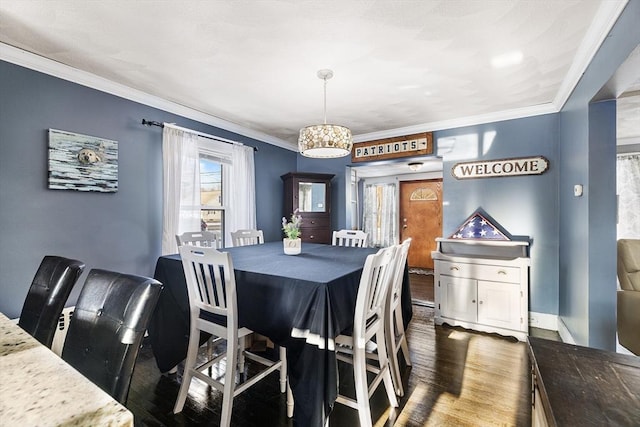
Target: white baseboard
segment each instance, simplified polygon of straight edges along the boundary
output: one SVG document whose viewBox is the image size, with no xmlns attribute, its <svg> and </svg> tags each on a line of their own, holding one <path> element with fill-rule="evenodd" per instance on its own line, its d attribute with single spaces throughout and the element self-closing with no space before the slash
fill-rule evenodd
<svg viewBox="0 0 640 427">
<path fill-rule="evenodd" d="M 533 312 L 529 312 L 529 327 L 533 327 L 547 330 L 558 331 L 558 316 L 553 314 Z"/>
<path fill-rule="evenodd" d="M 552 331 L 557 331 L 563 343 L 576 344 L 576 343 L 568 328 L 560 317 L 556 315 L 545 313 L 529 312 L 529 326 Z"/>
<path fill-rule="evenodd" d="M 566 343 L 575 345 L 576 343 L 569 330 L 561 318 L 558 318 L 558 332 L 563 342 Z"/>
<path fill-rule="evenodd" d="M 633 353 L 625 347 L 620 344 L 618 339 L 618 335 L 616 332 L 616 352 L 621 354 L 630 355 L 634 355 L 635 357 L 635 354 Z"/>
</svg>

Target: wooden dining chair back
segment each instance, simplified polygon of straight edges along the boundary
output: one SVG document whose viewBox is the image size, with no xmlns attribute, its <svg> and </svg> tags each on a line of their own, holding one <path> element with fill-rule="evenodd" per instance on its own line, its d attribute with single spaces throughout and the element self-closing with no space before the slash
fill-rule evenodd
<svg viewBox="0 0 640 427">
<path fill-rule="evenodd" d="M 387 300 L 385 314 L 385 318 L 386 328 L 385 335 L 387 339 L 387 350 L 390 362 L 391 373 L 396 393 L 400 396 L 404 396 L 404 390 L 400 373 L 400 368 L 398 354 L 401 350 L 407 366 L 411 366 L 411 362 L 409 353 L 402 312 L 402 290 L 405 274 L 407 257 L 412 239 L 408 238 L 401 244 L 396 246 L 396 250 L 393 271 L 393 277 L 387 295 Z"/>
<path fill-rule="evenodd" d="M 163 287 L 161 283 L 151 278 L 97 269 L 93 269 L 89 273 L 76 303 L 62 351 L 62 358 L 82 374 L 124 405 L 126 402 L 137 356 L 144 336 Z"/>
<path fill-rule="evenodd" d="M 232 259 L 229 253 L 220 252 L 212 248 L 202 248 L 184 245 L 179 248 L 186 280 L 190 307 L 190 331 L 188 348 L 181 385 L 174 407 L 174 413 L 182 412 L 192 380 L 194 376 L 223 393 L 220 426 L 229 426 L 231 417 L 234 397 L 243 392 L 276 370 L 280 370 L 281 392 L 286 390 L 286 364 L 284 348 L 280 348 L 280 360 L 273 361 L 245 350 L 244 338 L 254 332 L 247 328 L 238 326 L 237 293 Z M 198 363 L 198 351 L 201 331 L 226 339 L 226 351 L 206 358 L 204 362 Z M 238 371 L 243 372 L 245 358 L 263 365 L 265 367 L 240 384 L 235 384 Z M 223 381 L 206 374 L 206 370 L 226 358 L 226 369 Z"/>
<path fill-rule="evenodd" d="M 397 407 L 398 403 L 394 390 L 386 348 L 385 331 L 385 313 L 388 291 L 393 274 L 396 246 L 381 249 L 375 254 L 369 255 L 366 259 L 357 294 L 353 330 L 350 335 L 340 335 L 335 339 L 337 359 L 353 364 L 354 379 L 356 399 L 339 394 L 336 402 L 343 404 L 358 410 L 360 425 L 364 427 L 370 427 L 372 423 L 369 398 L 381 383 L 383 383 L 391 406 Z M 376 348 L 377 354 L 376 359 L 378 363 L 374 366 L 366 361 L 368 348 Z M 367 379 L 367 371 L 375 373 L 373 380 L 369 383 Z M 371 342 L 375 336 L 375 345 Z"/>
<path fill-rule="evenodd" d="M 18 324 L 23 329 L 44 345 L 51 348 L 54 337 L 62 311 L 74 285 L 84 269 L 85 264 L 80 261 L 57 256 L 45 256 L 42 260 L 29 289 L 23 305 Z"/>
<path fill-rule="evenodd" d="M 257 230 L 243 229 L 230 233 L 232 238 L 232 242 L 234 247 L 241 246 L 245 246 L 259 244 L 264 244 L 264 235 L 262 230 Z"/>
<path fill-rule="evenodd" d="M 333 231 L 332 238 L 332 245 L 337 246 L 364 247 L 368 247 L 367 246 L 368 233 L 360 230 L 345 230 Z"/>
<path fill-rule="evenodd" d="M 184 245 L 189 245 L 201 247 L 212 247 L 218 249 L 222 247 L 222 237 L 220 231 L 199 231 L 195 232 L 186 232 L 176 236 L 178 247 Z"/>
<path fill-rule="evenodd" d="M 176 235 L 177 243 L 178 247 L 185 245 L 188 245 L 200 247 L 211 247 L 217 249 L 224 247 L 221 232 L 217 231 L 204 231 L 190 232 L 186 232 L 180 235 Z M 206 341 L 207 347 L 208 357 L 212 357 L 213 351 L 213 345 L 220 339 L 216 337 L 211 337 Z"/>
</svg>

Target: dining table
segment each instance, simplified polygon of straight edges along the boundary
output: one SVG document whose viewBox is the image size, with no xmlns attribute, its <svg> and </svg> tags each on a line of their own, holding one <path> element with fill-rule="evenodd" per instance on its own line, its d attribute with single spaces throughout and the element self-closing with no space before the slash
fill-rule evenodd
<svg viewBox="0 0 640 427">
<path fill-rule="evenodd" d="M 48 348 L 39 342 L 0 312 L 0 426 L 117 426 L 128 427 L 134 425 L 134 416 L 129 410 L 92 382 Z"/>
<path fill-rule="evenodd" d="M 275 345 L 286 347 L 288 376 L 294 400 L 294 425 L 324 426 L 337 397 L 339 380 L 336 355 L 333 344 L 334 338 L 352 328 L 359 282 L 367 256 L 376 253 L 380 248 L 345 247 L 303 242 L 301 253 L 295 256 L 285 255 L 282 241 L 248 246 L 225 248 L 219 250 L 230 253 L 234 267 L 237 291 L 238 321 L 240 327 L 246 327 L 270 339 Z M 184 273 L 180 256 L 175 254 L 160 257 L 157 262 L 154 277 L 165 285 L 148 328 L 149 337 L 156 362 L 161 372 L 168 372 L 186 358 L 189 334 L 189 303 Z M 405 265 L 402 296 L 402 310 L 405 326 L 411 320 L 412 312 L 408 269 Z"/>
</svg>

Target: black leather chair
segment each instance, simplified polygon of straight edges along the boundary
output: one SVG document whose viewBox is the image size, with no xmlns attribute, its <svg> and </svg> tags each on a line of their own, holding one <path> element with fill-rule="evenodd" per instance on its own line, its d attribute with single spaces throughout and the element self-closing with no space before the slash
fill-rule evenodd
<svg viewBox="0 0 640 427">
<path fill-rule="evenodd" d="M 84 269 L 85 264 L 80 261 L 57 256 L 45 256 L 42 261 L 35 275 L 24 302 L 18 325 L 44 345 L 50 348 L 52 343 L 61 313 L 73 287 Z"/>
<path fill-rule="evenodd" d="M 126 402 L 135 363 L 147 326 L 154 310 L 163 285 L 154 279 L 97 269 L 92 269 L 88 275 L 75 307 L 74 314 L 71 320 L 62 352 L 62 358 L 93 382 L 122 404 Z"/>
</svg>

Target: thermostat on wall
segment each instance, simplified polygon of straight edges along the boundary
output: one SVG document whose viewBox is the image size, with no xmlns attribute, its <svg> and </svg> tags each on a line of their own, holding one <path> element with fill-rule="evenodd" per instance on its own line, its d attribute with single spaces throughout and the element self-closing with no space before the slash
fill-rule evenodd
<svg viewBox="0 0 640 427">
<path fill-rule="evenodd" d="M 583 195 L 583 187 L 581 184 L 578 184 L 574 185 L 574 193 L 575 197 L 579 197 Z"/>
</svg>

